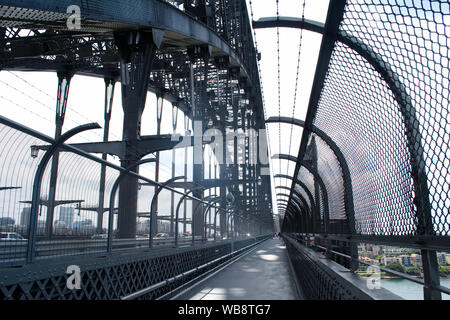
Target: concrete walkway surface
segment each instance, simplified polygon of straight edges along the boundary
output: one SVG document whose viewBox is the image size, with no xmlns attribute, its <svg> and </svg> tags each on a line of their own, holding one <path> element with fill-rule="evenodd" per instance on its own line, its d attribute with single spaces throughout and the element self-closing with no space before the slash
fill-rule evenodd
<svg viewBox="0 0 450 320">
<path fill-rule="evenodd" d="M 216 274 L 176 298 L 178 300 L 295 300 L 299 299 L 296 292 L 294 281 L 289 264 L 286 247 L 281 239 L 271 239 L 262 243 L 238 260 Z"/>
</svg>

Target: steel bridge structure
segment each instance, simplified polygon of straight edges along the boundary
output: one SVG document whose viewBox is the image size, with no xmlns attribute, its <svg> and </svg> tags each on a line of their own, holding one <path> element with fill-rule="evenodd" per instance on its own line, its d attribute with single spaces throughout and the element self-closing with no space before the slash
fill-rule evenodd
<svg viewBox="0 0 450 320">
<path fill-rule="evenodd" d="M 450 62 L 450 4 L 438 1 L 330 0 L 325 23 L 299 18 L 275 16 L 254 20 L 245 0 L 136 0 L 132 2 L 121 0 L 0 0 L 0 73 L 47 72 L 57 73 L 55 135 L 51 137 L 0 115 L 0 195 L 4 211 L 21 217 L 20 224 L 0 224 L 0 234 L 19 234 L 24 237 L 0 242 L 0 299 L 167 299 L 226 263 L 230 263 L 268 241 L 274 232 L 280 231 L 299 298 L 310 299 L 399 299 L 386 289 L 371 290 L 356 272 L 364 265 L 358 244 L 393 246 L 415 250 L 421 258 L 421 278 L 383 267 L 382 271 L 423 285 L 423 299 L 440 300 L 450 289 L 440 284 L 440 254 L 450 253 L 450 125 L 449 114 Z M 322 35 L 322 40 L 305 120 L 283 115 L 267 117 L 260 75 L 260 54 L 255 44 L 255 30 L 265 28 L 294 28 Z M 86 76 L 104 79 L 104 124 L 85 123 L 73 128 L 64 127 L 72 77 Z M 302 134 L 297 154 L 270 154 L 267 127 L 272 124 L 301 128 Z M 121 139 L 110 139 L 110 124 L 116 84 L 120 82 L 123 122 Z M 146 107 L 156 108 L 156 135 L 141 135 L 142 115 Z M 270 158 L 295 164 L 294 174 L 273 174 Z M 100 141 L 68 142 L 75 135 L 103 128 Z M 68 265 L 81 269 L 81 288 L 68 288 Z M 171 105 L 173 134 L 162 134 L 162 113 Z M 162 157 L 168 152 L 172 156 L 171 178 L 161 179 Z M 149 106 L 148 93 L 156 96 L 156 106 Z M 183 121 L 184 134 L 176 134 L 180 117 Z M 277 185 L 277 179 L 289 180 L 290 186 Z M 74 221 L 75 212 L 90 219 Z M 24 90 L 20 94 L 36 100 Z M 169 207 L 167 215 L 160 208 Z"/>
</svg>

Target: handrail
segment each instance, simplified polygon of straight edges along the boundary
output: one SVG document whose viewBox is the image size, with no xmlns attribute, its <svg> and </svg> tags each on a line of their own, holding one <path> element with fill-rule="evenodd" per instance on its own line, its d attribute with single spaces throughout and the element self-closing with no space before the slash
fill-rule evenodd
<svg viewBox="0 0 450 320">
<path fill-rule="evenodd" d="M 402 272 L 397 271 L 377 265 L 377 269 L 378 268 L 383 271 L 394 275 L 406 280 L 408 280 L 419 284 L 425 286 L 424 280 L 412 276 Z M 320 245 L 314 243 L 311 247 L 316 247 L 321 249 L 328 253 L 332 253 L 343 257 L 350 260 L 355 260 L 364 265 L 372 266 L 373 264 L 364 261 L 353 257 L 349 255 L 333 250 L 327 248 Z M 450 295 L 450 288 L 445 287 L 441 285 L 437 286 L 432 286 L 432 288 L 442 292 Z M 296 238 L 296 240 L 305 243 L 303 239 Z M 350 242 L 352 241 L 347 241 Z"/>
<path fill-rule="evenodd" d="M 62 144 L 60 148 L 74 153 L 93 161 L 98 163 L 103 164 L 111 168 L 127 174 L 131 176 L 147 182 L 155 186 L 163 187 L 163 183 L 160 183 L 138 174 L 133 172 L 127 172 L 127 169 L 102 159 L 70 145 L 66 144 Z M 52 144 L 56 141 L 54 139 L 48 136 L 40 133 L 32 129 L 4 117 L 0 115 L 0 123 L 39 139 Z M 165 189 L 176 193 L 182 195 L 186 194 L 174 188 L 168 186 L 164 186 Z M 201 199 L 190 195 L 188 195 L 185 197 L 207 204 L 207 202 Z M 222 211 L 227 211 L 224 209 L 216 206 L 212 206 L 215 208 Z"/>
<path fill-rule="evenodd" d="M 237 254 L 241 252 L 249 249 L 257 245 L 266 240 L 264 239 L 243 248 L 237 250 L 213 260 L 198 267 L 194 268 L 165 280 L 161 281 L 146 288 L 140 290 L 128 295 L 121 298 L 121 300 L 131 300 L 152 292 L 166 285 L 168 285 L 189 275 L 206 268 L 222 260 Z"/>
</svg>

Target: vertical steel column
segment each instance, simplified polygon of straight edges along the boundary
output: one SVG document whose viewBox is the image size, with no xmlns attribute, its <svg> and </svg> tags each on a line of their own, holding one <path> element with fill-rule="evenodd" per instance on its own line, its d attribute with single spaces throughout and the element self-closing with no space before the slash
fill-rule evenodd
<svg viewBox="0 0 450 320">
<path fill-rule="evenodd" d="M 227 193 L 227 188 L 224 184 L 220 184 L 220 196 L 222 200 L 220 202 L 220 208 L 226 211 L 222 211 L 219 215 L 220 229 L 220 233 L 222 240 L 224 237 L 226 233 L 227 235 L 227 216 L 226 218 L 227 203 L 226 199 Z M 219 163 L 219 167 L 220 173 L 219 171 L 220 180 L 222 181 L 225 177 L 226 172 L 226 168 L 225 161 L 222 162 L 224 163 L 220 164 Z M 226 151 L 226 145 L 224 142 L 224 146 L 223 151 Z M 222 159 L 225 159 L 225 155 L 224 158 Z M 224 155 L 226 154 L 225 152 Z"/>
<path fill-rule="evenodd" d="M 225 122 L 226 122 L 225 114 L 221 113 L 220 116 L 220 122 L 221 126 L 220 129 L 222 133 L 223 137 L 222 161 L 219 165 L 219 173 L 220 181 L 225 181 L 227 178 L 227 160 L 228 162 L 227 153 L 227 143 Z M 226 234 L 228 235 L 227 228 L 228 228 L 226 215 L 227 205 L 226 197 L 227 195 L 227 189 L 226 185 L 222 184 L 221 183 L 219 192 L 221 199 L 220 204 L 220 208 L 224 210 L 219 214 L 220 230 L 222 240 Z"/>
<path fill-rule="evenodd" d="M 132 31 L 115 34 L 115 40 L 121 56 L 120 66 L 121 72 L 122 94 L 122 105 L 124 113 L 123 128 L 123 140 L 125 143 L 124 153 L 121 160 L 121 166 L 125 168 L 138 161 L 141 157 L 138 143 L 140 138 L 141 126 L 141 119 L 145 104 L 147 95 L 149 79 L 156 50 L 160 46 L 163 35 L 162 31 L 153 30 L 150 32 Z M 137 178 L 130 176 L 126 176 L 121 184 L 119 195 L 118 238 L 135 238 L 136 230 L 138 183 Z M 135 173 L 139 168 L 135 168 Z"/>
<path fill-rule="evenodd" d="M 341 35 L 339 40 L 346 44 L 367 60 L 379 73 L 391 90 L 399 106 L 406 133 L 408 150 L 410 154 L 411 174 L 414 186 L 414 204 L 417 209 L 417 234 L 422 235 L 434 236 L 435 232 L 432 219 L 429 188 L 424 157 L 424 149 L 422 143 L 422 135 L 416 109 L 411 98 L 404 85 L 388 63 L 381 58 L 371 47 L 366 44 L 362 43 L 353 37 L 345 35 Z M 432 288 L 439 286 L 440 282 L 436 251 L 423 249 L 422 248 L 421 253 L 423 261 L 424 277 L 425 284 L 424 289 L 424 298 L 427 300 L 442 300 L 441 292 Z"/>
<path fill-rule="evenodd" d="M 183 208 L 183 234 L 186 234 L 187 230 L 187 201 L 185 198 Z M 184 150 L 184 169 L 185 183 L 187 183 L 187 178 L 188 164 L 187 166 L 188 158 L 188 150 L 187 146 Z M 189 125 L 189 116 L 185 114 L 184 117 L 184 126 L 185 134 L 186 138 L 189 134 L 190 136 Z M 184 188 L 184 193 L 186 193 L 188 189 Z"/>
<path fill-rule="evenodd" d="M 203 209 L 203 205 L 200 201 L 196 204 L 197 201 L 193 201 L 194 206 L 195 208 L 192 214 L 193 214 L 192 220 L 193 222 L 192 226 L 193 228 L 193 236 L 201 236 L 203 233 L 203 214 L 202 216 Z M 203 159 L 201 164 L 195 164 L 194 162 L 193 169 L 193 180 L 194 184 L 198 185 L 202 185 L 204 174 Z M 203 199 L 204 193 L 204 189 L 195 189 L 193 195 L 195 198 Z M 199 147 L 204 149 L 201 146 Z"/>
<path fill-rule="evenodd" d="M 238 153 L 239 147 L 238 145 L 240 140 L 238 135 L 239 129 L 238 123 L 239 113 L 239 96 L 236 98 L 234 94 L 234 89 L 232 86 L 231 91 L 231 103 L 233 110 L 233 127 L 234 133 L 237 137 L 233 143 L 233 155 L 232 178 L 232 191 L 236 198 L 235 201 L 238 206 L 241 201 L 241 196 L 239 186 L 239 160 Z"/>
<path fill-rule="evenodd" d="M 57 140 L 61 137 L 66 111 L 69 92 L 71 79 L 73 74 L 66 72 L 58 72 L 58 81 L 57 98 L 55 122 L 55 140 Z M 46 232 L 48 239 L 52 238 L 54 217 L 55 201 L 57 181 L 59 161 L 59 153 L 57 150 L 52 157 L 51 171 L 50 176 L 49 195 L 46 222 Z"/>
<path fill-rule="evenodd" d="M 314 135 L 311 138 L 311 145 L 310 143 L 311 149 L 311 167 L 314 171 L 318 173 L 318 153 Z M 315 203 L 320 203 L 320 189 L 319 184 L 316 177 L 314 177 L 314 193 Z M 316 232 L 315 228 L 316 218 L 318 215 L 320 218 L 320 212 L 316 212 L 320 209 L 319 205 L 316 209 L 311 212 L 312 214 L 312 223 L 311 227 L 312 227 L 311 233 L 315 233 Z"/>
<path fill-rule="evenodd" d="M 175 199 L 175 195 L 173 191 L 171 193 L 171 207 L 170 218 L 171 216 L 170 223 L 170 235 L 173 236 L 174 230 L 174 219 Z M 172 106 L 172 124 L 173 134 L 177 133 L 176 132 L 178 116 L 178 107 L 175 103 Z M 175 177 L 176 151 L 177 150 L 173 149 L 172 150 L 172 165 L 171 178 Z"/>
<path fill-rule="evenodd" d="M 203 73 L 201 76 L 200 85 L 195 88 L 197 92 L 194 93 L 198 96 L 198 104 L 194 104 L 195 108 L 193 111 L 193 119 L 195 120 L 194 129 L 195 140 L 194 151 L 193 178 L 193 183 L 201 185 L 204 179 L 204 160 L 203 145 L 202 141 L 203 137 L 203 129 L 205 122 L 205 116 L 204 112 L 208 109 L 209 102 L 207 92 L 208 76 L 210 53 L 208 47 L 195 47 L 193 55 L 197 58 L 197 61 L 203 63 L 203 68 L 197 72 Z M 195 200 L 194 203 L 195 209 L 193 213 L 193 236 L 202 236 L 203 232 L 203 204 L 195 205 Z M 196 198 L 203 199 L 203 192 L 196 189 L 193 194 Z M 195 78 L 193 72 L 191 78 Z M 192 83 L 195 87 L 196 82 Z"/>
<path fill-rule="evenodd" d="M 217 163 L 214 163 L 214 179 L 215 181 L 219 181 L 221 179 L 218 179 L 217 174 Z M 218 196 L 217 188 L 215 185 L 214 190 L 214 195 L 220 197 L 220 191 L 219 194 Z M 217 212 L 218 212 L 218 207 L 214 208 L 214 215 L 215 217 Z M 217 226 L 216 225 L 216 221 L 214 217 L 214 233 Z M 220 203 L 218 205 L 220 208 Z"/>
<path fill-rule="evenodd" d="M 242 184 L 243 188 L 241 201 L 236 205 L 240 205 L 244 208 L 248 208 L 249 195 L 248 172 L 248 162 L 247 164 L 248 156 L 247 158 L 248 144 L 247 137 L 244 137 L 244 144 L 242 147 Z M 247 123 L 246 125 L 247 113 L 247 105 L 243 102 L 241 109 L 241 115 L 240 120 L 241 118 L 240 128 L 242 132 L 246 133 Z M 246 98 L 246 92 L 243 97 Z M 245 84 L 244 89 L 245 91 Z"/>
<path fill-rule="evenodd" d="M 108 228 L 107 249 L 108 253 L 112 252 L 113 232 L 114 207 L 116 192 L 121 182 L 129 173 L 133 169 L 143 164 L 152 162 L 156 162 L 156 158 L 149 158 L 145 159 L 142 159 L 132 164 L 119 174 L 119 175 L 112 185 L 109 202 Z"/>
<path fill-rule="evenodd" d="M 109 139 L 109 133 L 110 121 L 111 117 L 115 85 L 115 81 L 109 78 L 105 78 L 105 93 L 104 116 L 104 123 L 103 142 L 107 142 Z M 106 171 L 106 164 L 101 164 L 100 180 L 99 191 L 99 196 L 97 214 L 97 233 L 101 234 L 103 229 L 104 200 L 105 187 Z M 107 153 L 102 153 L 102 159 L 106 161 L 107 159 Z"/>
<path fill-rule="evenodd" d="M 213 153 L 211 149 L 209 149 L 208 156 L 209 165 L 208 176 L 209 181 L 211 181 L 212 177 L 212 157 Z M 205 236 L 206 238 L 206 233 L 207 227 L 209 224 L 209 226 L 211 226 L 211 215 L 210 213 L 209 216 L 208 224 L 207 224 L 205 218 Z M 210 188 L 209 191 L 209 196 L 212 197 L 213 193 L 213 188 Z M 209 233 L 211 233 L 211 227 L 210 227 L 209 227 Z M 209 213 L 210 211 L 210 207 L 207 209 Z M 214 189 L 214 197 L 215 195 L 215 187 Z"/>
<path fill-rule="evenodd" d="M 164 94 L 162 93 L 157 93 L 157 108 L 156 112 L 157 120 L 157 130 L 156 135 L 159 136 L 161 135 L 161 129 L 162 115 L 164 107 Z M 155 182 L 159 183 L 160 163 L 160 153 L 158 150 L 155 154 L 156 161 L 155 166 Z M 157 233 L 157 220 L 155 219 L 156 220 L 151 219 L 150 224 L 151 222 L 150 228 L 151 230 L 155 230 Z M 155 201 L 155 206 L 156 216 L 158 213 L 158 199 L 156 196 Z M 156 184 L 155 188 L 154 193 L 155 195 L 158 189 L 158 186 Z"/>
</svg>

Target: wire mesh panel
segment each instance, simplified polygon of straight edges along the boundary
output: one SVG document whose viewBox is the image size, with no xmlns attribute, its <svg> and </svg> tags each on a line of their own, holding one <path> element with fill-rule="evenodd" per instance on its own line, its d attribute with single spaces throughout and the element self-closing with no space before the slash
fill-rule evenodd
<svg viewBox="0 0 450 320">
<path fill-rule="evenodd" d="M 309 191 L 314 198 L 315 203 L 318 199 L 315 198 L 315 190 L 314 177 L 306 168 L 302 167 L 299 172 L 298 176 L 297 177 L 298 180 L 302 181 L 305 186 Z M 302 216 L 300 219 L 306 219 L 304 220 L 299 220 L 302 221 L 310 221 L 308 225 L 311 226 L 311 217 L 309 217 L 307 212 L 306 211 L 302 211 L 302 212 L 297 213 Z M 300 191 L 300 194 L 304 196 L 302 197 L 305 199 L 309 199 L 307 194 L 304 188 L 297 187 L 296 190 Z M 302 225 L 301 224 L 302 231 L 308 232 L 307 231 L 309 230 L 306 230 L 306 226 Z M 312 205 L 308 207 L 312 209 Z M 311 214 L 313 213 L 312 211 Z"/>
<path fill-rule="evenodd" d="M 37 260 L 51 258 L 61 258 L 68 255 L 82 255 L 106 252 L 108 248 L 108 235 L 111 234 L 112 243 L 111 250 L 123 250 L 149 246 L 149 224 L 141 224 L 137 220 L 137 238 L 123 239 L 117 237 L 118 224 L 117 219 L 118 195 L 116 190 L 111 211 L 110 202 L 113 185 L 118 179 L 120 171 L 111 163 L 103 163 L 85 154 L 81 155 L 60 147 L 56 157 L 52 157 L 45 167 L 43 174 L 37 208 L 34 240 L 35 244 L 30 254 Z M 35 132 L 33 133 L 27 128 L 3 118 L 0 127 L 0 146 L 2 150 L 0 157 L 0 195 L 2 210 L 0 218 L 0 264 L 19 265 L 25 263 L 29 249 L 30 227 L 32 208 L 32 199 L 37 169 L 52 140 Z M 148 218 L 153 192 L 147 192 L 149 188 L 141 188 L 140 197 L 145 208 L 139 215 Z M 101 194 L 100 187 L 102 166 L 105 166 L 104 171 L 103 205 L 100 206 Z M 168 245 L 174 241 L 165 239 L 155 239 L 155 245 Z M 148 179 L 139 179 L 140 184 L 148 183 Z M 112 216 L 111 231 L 109 220 Z"/>
<path fill-rule="evenodd" d="M 16 263 L 24 260 L 28 241 L 28 230 L 30 214 L 30 205 L 23 201 L 31 199 L 33 180 L 36 169 L 36 164 L 42 157 L 42 152 L 40 155 L 31 153 L 30 146 L 42 143 L 42 141 L 10 127 L 0 124 L 0 147 L 2 151 L 0 154 L 0 204 L 1 208 L 0 219 L 0 262 L 11 263 Z"/>
<path fill-rule="evenodd" d="M 305 201 L 307 204 L 309 208 L 313 208 L 313 203 L 311 203 L 310 199 L 307 192 L 306 192 L 304 188 L 303 188 L 298 185 L 295 186 L 295 191 L 301 196 L 302 196 Z"/>
<path fill-rule="evenodd" d="M 37 214 L 35 255 L 37 259 L 42 258 L 67 255 L 93 253 L 106 250 L 107 218 L 105 214 L 107 208 L 98 208 L 101 164 L 71 152 L 59 151 L 58 156 L 58 169 L 56 173 L 56 187 L 50 188 L 50 182 L 52 174 L 52 160 L 46 167 L 41 185 Z M 0 161 L 2 165 L 0 172 L 2 208 L 1 223 L 0 262 L 7 264 L 23 263 L 27 253 L 27 248 L 30 232 L 30 224 L 33 188 L 37 167 L 49 146 L 48 142 L 37 138 L 22 131 L 4 124 L 0 124 L 1 138 L 0 142 L 2 149 Z M 112 184 L 118 175 L 118 171 L 106 167 L 105 182 L 105 197 L 109 196 Z"/>
<path fill-rule="evenodd" d="M 388 63 L 404 87 L 404 93 L 410 97 L 410 102 L 415 110 L 416 124 L 421 135 L 420 140 L 423 147 L 423 156 L 429 192 L 429 200 L 431 204 L 433 229 L 437 235 L 450 235 L 450 217 L 449 213 L 450 203 L 449 193 L 450 181 L 449 177 L 450 157 L 449 141 L 450 136 L 449 107 L 450 69 L 449 60 L 450 4 L 445 1 L 396 1 L 387 3 L 376 1 L 348 1 L 345 14 L 340 29 L 350 34 L 359 40 L 370 45 L 372 50 L 384 61 Z"/>
<path fill-rule="evenodd" d="M 426 233 L 446 236 L 450 235 L 449 200 L 449 123 L 448 119 L 449 83 L 449 50 L 450 12 L 448 3 L 436 1 L 355 1 L 347 3 L 327 72 L 313 120 L 314 125 L 325 132 L 339 147 L 347 161 L 351 176 L 355 217 L 355 232 L 364 235 L 418 235 Z M 328 169 L 338 169 L 338 163 L 326 162 L 328 173 L 321 172 L 325 180 L 329 179 Z M 337 203 L 332 204 L 333 199 L 343 200 L 328 190 L 330 195 L 330 218 Z M 326 149 L 318 147 L 318 159 L 327 158 Z M 427 211 L 431 211 L 431 219 L 427 222 Z M 343 185 L 340 181 L 335 187 L 343 189 Z M 428 200 L 432 210 L 427 210 Z"/>
<path fill-rule="evenodd" d="M 337 220 L 346 220 L 346 215 L 344 201 L 344 191 L 342 187 L 344 185 L 341 168 L 336 156 L 324 140 L 315 134 L 311 134 L 310 140 L 314 139 L 314 144 L 318 154 L 317 158 L 316 169 L 326 186 L 330 209 L 330 219 Z"/>
<path fill-rule="evenodd" d="M 356 232 L 364 234 L 407 234 L 415 231 L 413 209 L 411 171 L 404 126 L 399 108 L 389 88 L 367 61 L 343 44 L 338 43 L 334 50 L 326 82 L 322 94 L 315 122 L 316 126 L 324 130 L 340 147 L 348 162 L 353 183 Z"/>
</svg>

